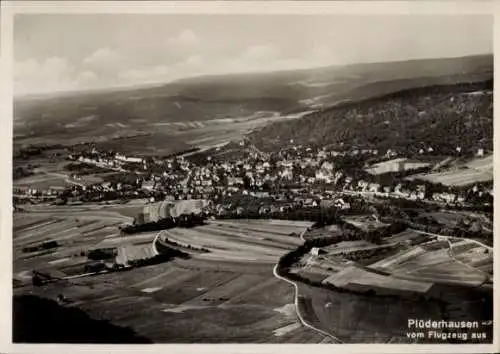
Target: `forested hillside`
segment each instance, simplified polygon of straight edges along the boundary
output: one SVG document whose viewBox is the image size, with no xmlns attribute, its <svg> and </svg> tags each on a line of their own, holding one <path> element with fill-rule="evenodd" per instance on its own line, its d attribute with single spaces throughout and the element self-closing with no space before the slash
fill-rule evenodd
<svg viewBox="0 0 500 354">
<path fill-rule="evenodd" d="M 294 144 L 314 144 L 321 145 L 336 144 L 354 148 L 372 148 L 383 149 L 394 148 L 413 151 L 425 146 L 430 146 L 444 154 L 452 152 L 459 146 L 465 151 L 472 151 L 480 147 L 491 150 L 493 146 L 493 79 L 479 83 L 433 86 L 400 91 L 380 97 L 320 110 L 295 121 L 274 123 L 250 135 L 249 139 L 258 146 L 267 150 L 279 148 L 293 140 Z"/>
</svg>

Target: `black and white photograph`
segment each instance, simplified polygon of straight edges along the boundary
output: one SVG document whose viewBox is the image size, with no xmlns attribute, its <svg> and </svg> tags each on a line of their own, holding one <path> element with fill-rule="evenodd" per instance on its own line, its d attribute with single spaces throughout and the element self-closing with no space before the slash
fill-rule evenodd
<svg viewBox="0 0 500 354">
<path fill-rule="evenodd" d="M 493 118 L 494 18 L 493 14 L 326 13 L 87 13 L 16 13 L 12 18 L 12 238 L 12 310 L 12 343 L 120 344 L 492 344 L 494 329 Z"/>
</svg>

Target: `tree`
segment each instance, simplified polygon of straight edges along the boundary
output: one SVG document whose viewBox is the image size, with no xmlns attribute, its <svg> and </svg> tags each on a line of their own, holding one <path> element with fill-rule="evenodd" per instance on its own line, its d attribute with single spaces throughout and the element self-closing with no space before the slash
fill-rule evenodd
<svg viewBox="0 0 500 354">
<path fill-rule="evenodd" d="M 252 185 L 252 182 L 250 177 L 246 175 L 244 175 L 242 179 L 243 179 L 243 184 L 245 189 L 251 189 Z"/>
</svg>

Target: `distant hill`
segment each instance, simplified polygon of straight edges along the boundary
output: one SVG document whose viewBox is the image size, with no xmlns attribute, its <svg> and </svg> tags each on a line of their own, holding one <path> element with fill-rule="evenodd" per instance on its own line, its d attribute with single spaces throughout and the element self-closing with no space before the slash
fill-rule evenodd
<svg viewBox="0 0 500 354">
<path fill-rule="evenodd" d="M 302 70 L 261 73 L 208 76 L 198 77 L 180 80 L 173 84 L 181 94 L 202 99 L 246 99 L 263 97 L 287 99 L 299 101 L 325 96 L 322 102 L 326 105 L 345 99 L 359 99 L 365 97 L 371 97 L 376 94 L 398 91 L 402 89 L 439 84 L 452 84 L 462 82 L 471 82 L 485 80 L 493 75 L 493 55 L 483 55 L 457 58 L 424 59 L 394 62 L 357 64 L 342 66 L 334 66 Z M 385 87 L 385 92 L 380 92 L 379 82 L 398 83 L 393 88 Z M 369 91 L 375 87 L 376 91 Z"/>
<path fill-rule="evenodd" d="M 68 136 L 89 139 L 97 136 L 105 138 L 117 135 L 155 132 L 171 137 L 180 130 L 175 126 L 159 129 L 158 124 L 177 122 L 205 122 L 228 118 L 232 119 L 250 116 L 256 112 L 287 113 L 321 109 L 347 101 L 354 101 L 414 87 L 484 81 L 493 75 L 493 55 L 458 58 L 414 60 L 399 62 L 359 64 L 290 71 L 197 77 L 186 79 L 163 85 L 106 91 L 69 93 L 55 97 L 18 98 L 14 103 L 14 135 L 18 137 L 41 138 L 64 141 Z"/>
</svg>

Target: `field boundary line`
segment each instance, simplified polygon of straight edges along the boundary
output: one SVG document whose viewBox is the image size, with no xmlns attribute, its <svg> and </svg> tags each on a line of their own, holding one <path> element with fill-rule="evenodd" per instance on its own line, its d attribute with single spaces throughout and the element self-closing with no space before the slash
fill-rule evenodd
<svg viewBox="0 0 500 354">
<path fill-rule="evenodd" d="M 419 230 L 413 229 L 408 229 L 417 233 L 424 234 L 437 237 L 441 237 L 447 239 L 453 238 L 465 240 L 475 243 L 483 247 L 489 249 L 487 250 L 493 251 L 493 247 L 487 245 L 480 242 L 476 240 L 462 237 L 457 237 L 444 235 L 436 234 Z"/>
<path fill-rule="evenodd" d="M 449 256 L 455 261 L 469 269 L 476 271 L 476 272 L 479 271 L 482 273 L 483 273 L 484 278 L 484 282 L 486 282 L 487 281 L 489 277 L 486 273 L 463 261 L 462 261 L 455 256 L 453 252 L 453 245 L 449 239 L 447 239 L 447 240 L 449 247 Z"/>
<path fill-rule="evenodd" d="M 310 324 L 306 322 L 304 318 L 302 316 L 299 310 L 299 306 L 298 301 L 299 291 L 298 287 L 296 283 L 279 275 L 277 271 L 278 265 L 279 264 L 276 264 L 273 269 L 273 275 L 277 278 L 286 282 L 294 286 L 295 290 L 295 295 L 294 304 L 296 309 L 296 313 L 299 320 L 304 326 L 313 330 L 323 335 L 331 338 L 339 343 L 343 343 L 342 341 L 333 335 L 327 332 L 317 328 Z"/>
</svg>

